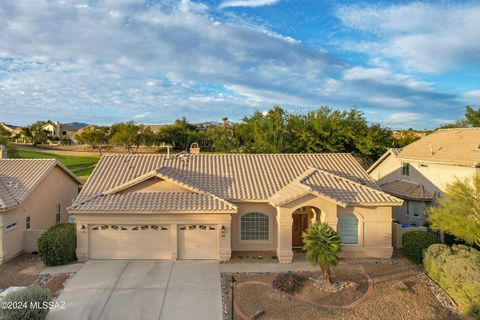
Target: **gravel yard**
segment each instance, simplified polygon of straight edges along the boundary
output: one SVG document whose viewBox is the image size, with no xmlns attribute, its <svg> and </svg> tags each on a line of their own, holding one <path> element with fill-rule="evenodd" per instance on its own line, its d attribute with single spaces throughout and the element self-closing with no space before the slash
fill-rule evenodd
<svg viewBox="0 0 480 320">
<path fill-rule="evenodd" d="M 338 282 L 352 283 L 356 285 L 349 286 L 337 293 L 331 293 L 323 291 L 313 286 L 313 280 L 307 280 L 295 295 L 284 294 L 272 288 L 270 284 L 274 274 L 234 274 L 236 281 L 234 294 L 237 304 L 244 314 L 250 316 L 262 309 L 265 313 L 257 319 L 307 319 L 311 320 L 320 319 L 383 319 L 387 320 L 402 319 L 461 319 L 455 308 L 448 308 L 448 299 L 437 298 L 438 292 L 432 293 L 428 280 L 419 267 L 403 258 L 393 260 L 377 261 L 343 262 L 333 270 Z M 364 296 L 368 297 L 351 308 L 342 308 L 363 296 L 367 290 L 366 278 L 358 273 L 359 263 L 363 266 L 373 280 L 373 292 Z M 222 287 L 226 290 L 224 297 L 230 297 L 229 286 L 225 283 L 230 279 L 230 275 L 224 274 Z M 310 272 L 297 272 L 307 278 L 320 276 L 320 272 L 316 275 Z M 257 281 L 266 283 L 267 285 L 255 283 L 241 285 L 248 281 Z M 234 319 L 242 319 L 237 313 Z"/>
<path fill-rule="evenodd" d="M 46 274 L 41 275 L 40 272 L 44 269 L 45 265 L 41 260 L 38 255 L 26 254 L 22 254 L 17 257 L 0 266 L 0 292 L 11 286 L 29 286 L 34 284 L 40 286 L 48 288 L 51 290 L 53 295 L 56 296 L 63 288 L 65 284 L 73 275 L 73 273 L 60 273 L 52 275 Z"/>
</svg>

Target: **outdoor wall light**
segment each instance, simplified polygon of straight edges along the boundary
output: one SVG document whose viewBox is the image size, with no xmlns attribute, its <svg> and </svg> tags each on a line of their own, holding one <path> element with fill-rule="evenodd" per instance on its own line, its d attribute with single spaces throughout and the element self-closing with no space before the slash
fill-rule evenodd
<svg viewBox="0 0 480 320">
<path fill-rule="evenodd" d="M 226 233 L 226 229 L 224 225 L 222 225 L 221 230 L 221 237 L 225 237 Z"/>
<path fill-rule="evenodd" d="M 86 232 L 86 226 L 82 224 L 81 228 L 81 232 L 84 233 Z"/>
</svg>

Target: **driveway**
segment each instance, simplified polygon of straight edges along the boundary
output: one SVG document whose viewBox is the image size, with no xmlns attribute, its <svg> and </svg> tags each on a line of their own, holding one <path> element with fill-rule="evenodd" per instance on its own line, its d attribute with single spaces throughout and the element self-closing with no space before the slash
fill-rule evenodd
<svg viewBox="0 0 480 320">
<path fill-rule="evenodd" d="M 177 319 L 222 320 L 222 307 L 220 277 L 220 267 L 218 261 L 186 261 L 150 260 L 93 260 L 87 262 L 76 274 L 57 299 L 58 302 L 65 301 L 65 310 L 54 309 L 49 312 L 48 320 L 100 320 L 112 319 L 173 320 Z"/>
</svg>

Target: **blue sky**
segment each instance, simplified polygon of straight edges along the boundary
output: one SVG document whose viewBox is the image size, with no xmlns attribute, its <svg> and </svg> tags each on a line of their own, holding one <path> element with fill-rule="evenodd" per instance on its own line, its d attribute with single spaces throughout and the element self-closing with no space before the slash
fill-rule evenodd
<svg viewBox="0 0 480 320">
<path fill-rule="evenodd" d="M 480 2 L 343 1 L 299 0 L 147 0 L 81 0 L 47 1 L 14 0 L 0 2 L 0 121 L 20 125 L 43 119 L 104 124 L 130 120 L 142 123 L 168 123 L 183 115 L 193 122 L 221 119 L 224 115 L 235 121 L 258 110 L 263 111 L 277 104 L 292 112 L 303 112 L 326 104 L 339 110 L 356 106 L 364 112 L 368 120 L 394 128 L 431 128 L 462 117 L 465 105 L 480 105 Z"/>
</svg>

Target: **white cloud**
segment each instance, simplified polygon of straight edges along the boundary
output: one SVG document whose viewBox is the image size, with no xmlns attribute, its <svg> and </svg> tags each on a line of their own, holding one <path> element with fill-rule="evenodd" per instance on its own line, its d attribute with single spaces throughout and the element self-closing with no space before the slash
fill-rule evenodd
<svg viewBox="0 0 480 320">
<path fill-rule="evenodd" d="M 411 112 L 401 112 L 399 113 L 395 113 L 391 114 L 386 117 L 378 119 L 382 122 L 381 123 L 394 129 L 403 128 L 413 127 L 417 127 L 420 123 L 425 121 L 425 117 L 429 116 L 426 114 Z"/>
<path fill-rule="evenodd" d="M 476 90 L 467 91 L 464 95 L 465 99 L 471 103 L 480 104 L 480 89 Z"/>
<path fill-rule="evenodd" d="M 372 56 L 382 56 L 387 59 L 393 58 L 401 62 L 404 67 L 410 70 L 432 73 L 439 73 L 459 69 L 465 64 L 476 63 L 480 62 L 480 6 L 479 2 L 470 2 L 466 4 L 426 3 L 413 2 L 413 3 L 384 6 L 376 5 L 366 5 L 344 6 L 337 11 L 337 15 L 344 24 L 348 27 L 362 31 L 375 39 L 353 44 L 346 44 L 351 48 L 364 52 Z"/>
<path fill-rule="evenodd" d="M 266 6 L 273 5 L 279 2 L 281 0 L 228 0 L 220 4 L 219 8 L 236 7 L 253 7 Z"/>
</svg>

